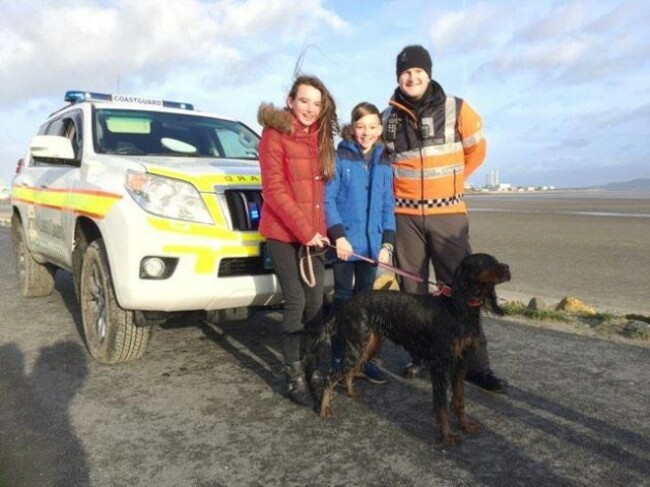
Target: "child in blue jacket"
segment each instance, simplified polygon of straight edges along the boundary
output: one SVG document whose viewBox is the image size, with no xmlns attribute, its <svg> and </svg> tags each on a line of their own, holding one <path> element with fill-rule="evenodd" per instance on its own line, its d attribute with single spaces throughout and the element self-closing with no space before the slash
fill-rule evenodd
<svg viewBox="0 0 650 487">
<path fill-rule="evenodd" d="M 352 253 L 383 263 L 391 263 L 396 226 L 394 212 L 393 178 L 391 166 L 383 144 L 379 141 L 383 130 L 380 111 L 371 103 L 361 102 L 352 109 L 351 125 L 344 128 L 342 134 L 343 139 L 337 147 L 335 175 L 325 187 L 325 211 L 329 237 L 336 248 L 337 260 L 333 263 L 334 283 L 333 307 L 335 312 L 356 293 L 372 289 L 378 267 L 356 257 Z M 363 374 L 371 382 L 381 384 L 386 383 L 386 374 L 371 360 L 365 366 Z M 335 334 L 332 338 L 332 368 L 339 367 L 343 356 L 344 344 Z"/>
</svg>

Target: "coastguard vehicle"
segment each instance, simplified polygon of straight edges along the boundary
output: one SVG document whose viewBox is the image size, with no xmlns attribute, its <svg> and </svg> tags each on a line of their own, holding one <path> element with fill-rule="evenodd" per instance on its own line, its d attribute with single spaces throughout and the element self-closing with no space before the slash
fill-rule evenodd
<svg viewBox="0 0 650 487">
<path fill-rule="evenodd" d="M 22 296 L 44 296 L 53 292 L 55 271 L 61 269 L 71 273 L 80 305 L 86 344 L 91 355 L 101 363 L 117 363 L 141 358 L 151 336 L 152 326 L 173 311 L 239 309 L 278 304 L 282 299 L 277 279 L 263 253 L 263 239 L 257 231 L 262 203 L 258 157 L 258 135 L 242 123 L 196 111 L 191 104 L 70 90 L 65 96 L 66 106 L 50 115 L 33 138 L 12 185 L 12 234 Z"/>
</svg>

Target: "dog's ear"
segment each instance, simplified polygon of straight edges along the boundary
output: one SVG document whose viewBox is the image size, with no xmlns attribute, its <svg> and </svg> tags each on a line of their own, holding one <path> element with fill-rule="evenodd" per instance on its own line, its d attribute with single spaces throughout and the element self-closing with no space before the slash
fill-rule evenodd
<svg viewBox="0 0 650 487">
<path fill-rule="evenodd" d="M 496 314 L 500 316 L 504 316 L 505 312 L 498 304 L 496 293 L 493 286 L 488 293 L 486 297 L 486 302 L 491 310 Z"/>
<path fill-rule="evenodd" d="M 452 281 L 452 289 L 459 290 L 463 290 L 465 294 L 474 295 L 478 295 L 481 287 L 476 281 L 481 269 L 476 268 L 475 264 L 472 259 L 471 255 L 464 258 L 456 269 Z"/>
</svg>

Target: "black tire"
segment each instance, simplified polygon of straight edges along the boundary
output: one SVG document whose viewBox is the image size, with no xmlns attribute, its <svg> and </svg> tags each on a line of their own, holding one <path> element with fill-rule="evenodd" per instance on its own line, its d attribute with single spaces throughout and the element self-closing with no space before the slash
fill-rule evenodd
<svg viewBox="0 0 650 487">
<path fill-rule="evenodd" d="M 13 245 L 17 276 L 18 276 L 18 285 L 21 295 L 27 297 L 36 297 L 47 296 L 51 294 L 55 286 L 55 268 L 48 264 L 42 264 L 36 261 L 31 252 L 27 246 L 24 229 L 19 218 L 15 217 L 12 220 L 12 227 Z"/>
<path fill-rule="evenodd" d="M 141 358 L 145 351 L 152 333 L 152 327 L 140 327 L 136 325 L 135 312 L 121 308 L 117 302 L 114 291 L 110 269 L 102 238 L 92 241 L 85 251 L 83 258 L 80 276 L 80 301 L 86 344 L 91 356 L 99 362 L 106 364 L 113 364 L 125 362 Z"/>
</svg>

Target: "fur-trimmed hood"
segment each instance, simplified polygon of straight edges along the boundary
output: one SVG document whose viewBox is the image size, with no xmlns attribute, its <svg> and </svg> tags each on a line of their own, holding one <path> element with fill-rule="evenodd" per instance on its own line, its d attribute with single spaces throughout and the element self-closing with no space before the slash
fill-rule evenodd
<svg viewBox="0 0 650 487">
<path fill-rule="evenodd" d="M 343 126 L 342 126 L 340 130 L 340 135 L 342 139 L 354 142 L 354 138 L 353 127 L 351 124 L 347 124 Z"/>
<path fill-rule="evenodd" d="M 263 127 L 272 128 L 284 133 L 289 134 L 293 133 L 294 129 L 294 118 L 290 112 L 285 108 L 278 108 L 270 103 L 262 103 L 258 110 L 257 119 L 259 124 Z"/>
</svg>

